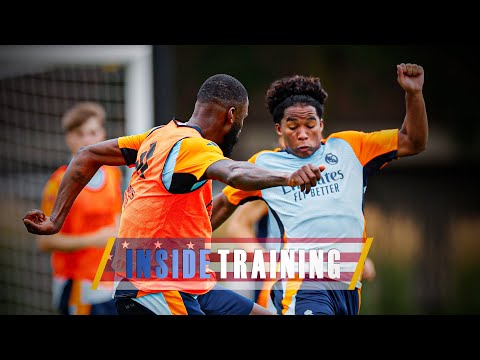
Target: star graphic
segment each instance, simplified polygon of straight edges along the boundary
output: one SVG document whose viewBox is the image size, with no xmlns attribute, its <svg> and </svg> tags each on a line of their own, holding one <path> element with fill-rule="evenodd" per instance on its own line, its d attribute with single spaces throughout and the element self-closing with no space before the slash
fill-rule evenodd
<svg viewBox="0 0 480 360">
<path fill-rule="evenodd" d="M 122 243 L 121 243 L 123 247 L 124 248 L 128 248 L 129 244 L 126 240 Z"/>
<path fill-rule="evenodd" d="M 162 243 L 161 243 L 157 240 L 158 241 L 154 243 L 156 249 L 157 248 L 161 248 Z"/>
<path fill-rule="evenodd" d="M 109 260 L 112 260 L 113 256 L 111 253 L 108 257 Z"/>
<path fill-rule="evenodd" d="M 188 248 L 189 249 L 193 249 L 193 248 L 195 244 L 194 245 L 191 241 L 187 244 Z"/>
</svg>

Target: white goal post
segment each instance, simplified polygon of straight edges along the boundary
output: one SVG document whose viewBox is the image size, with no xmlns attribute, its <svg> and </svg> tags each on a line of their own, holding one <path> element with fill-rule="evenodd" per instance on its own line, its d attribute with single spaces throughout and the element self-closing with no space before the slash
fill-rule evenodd
<svg viewBox="0 0 480 360">
<path fill-rule="evenodd" d="M 154 126 L 153 95 L 153 76 L 152 45 L 1 45 L 0 50 L 0 78 L 4 78 L 35 71 L 51 65 L 75 64 L 82 65 L 125 65 L 125 109 L 126 121 L 125 126 L 126 134 L 134 134 L 143 132 Z"/>
</svg>

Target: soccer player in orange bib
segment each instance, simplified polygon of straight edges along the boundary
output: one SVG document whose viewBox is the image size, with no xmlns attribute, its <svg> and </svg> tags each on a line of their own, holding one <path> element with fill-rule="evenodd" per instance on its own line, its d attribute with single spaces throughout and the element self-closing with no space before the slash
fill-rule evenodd
<svg viewBox="0 0 480 360">
<path fill-rule="evenodd" d="M 94 174 L 73 204 L 60 232 L 53 236 L 37 236 L 37 245 L 41 250 L 52 252 L 51 261 L 53 273 L 53 300 L 55 308 L 63 315 L 87 315 L 91 314 L 118 315 L 112 296 L 112 289 L 91 290 L 92 282 L 94 278 L 108 238 L 117 236 L 118 222 L 121 210 L 121 173 L 117 167 L 102 166 Z M 75 105 L 64 114 L 62 121 L 66 142 L 73 156 L 81 146 L 93 145 L 106 139 L 104 124 L 106 115 L 103 107 L 97 103 L 83 102 Z M 51 213 L 62 180 L 67 169 L 67 165 L 63 165 L 54 172 L 46 183 L 43 191 L 41 209 L 46 213 Z"/>
<path fill-rule="evenodd" d="M 283 172 L 265 170 L 245 161 L 234 161 L 228 158 L 241 130 L 248 111 L 248 94 L 243 85 L 234 77 L 224 74 L 217 74 L 207 79 L 200 87 L 192 116 L 186 123 L 173 118 L 167 125 L 154 128 L 143 134 L 113 139 L 83 149 L 73 159 L 60 186 L 60 191 L 50 216 L 38 210 L 31 210 L 24 216 L 24 224 L 30 232 L 41 234 L 54 234 L 60 230 L 73 201 L 101 164 L 136 166 L 125 195 L 119 233 L 116 246 L 119 253 L 126 252 L 128 261 L 128 247 L 133 239 L 164 248 L 184 239 L 190 240 L 189 247 L 208 246 L 212 233 L 210 219 L 212 208 L 212 180 L 217 180 L 244 190 L 253 190 L 276 186 L 299 186 L 307 192 L 321 177 L 319 168 L 307 165 L 293 171 Z M 146 279 L 128 275 L 128 270 L 120 267 L 117 275 L 122 278 L 117 287 L 115 295 L 117 308 L 121 314 L 236 314 L 240 315 L 257 314 L 273 314 L 249 299 L 216 284 L 215 273 L 206 267 L 204 276 L 197 272 L 194 277 L 187 280 L 175 275 L 172 268 L 164 279 Z"/>
<path fill-rule="evenodd" d="M 406 114 L 401 128 L 366 133 L 357 131 L 345 131 L 332 134 L 322 140 L 324 103 L 327 97 L 319 78 L 295 75 L 281 79 L 272 83 L 266 94 L 266 102 L 274 121 L 277 134 L 283 137 L 286 148 L 282 151 L 263 151 L 254 155 L 249 161 L 268 170 L 287 171 L 307 164 L 323 168 L 321 180 L 317 182 L 308 194 L 296 187 L 282 186 L 254 191 L 247 191 L 228 186 L 214 199 L 212 221 L 214 230 L 221 225 L 233 212 L 238 205 L 253 199 L 262 199 L 269 205 L 269 224 L 268 237 L 281 239 L 285 249 L 299 251 L 340 249 L 340 277 L 328 275 L 324 277 L 305 277 L 283 278 L 276 282 L 271 294 L 278 314 L 313 315 L 318 314 L 341 315 L 354 315 L 359 313 L 361 281 L 356 281 L 354 290 L 348 290 L 362 250 L 362 240 L 366 238 L 366 225 L 363 212 L 364 200 L 368 177 L 381 169 L 394 159 L 417 154 L 425 149 L 428 136 L 428 124 L 425 104 L 422 91 L 424 82 L 424 70 L 419 64 L 397 64 L 397 81 L 405 92 Z"/>
</svg>

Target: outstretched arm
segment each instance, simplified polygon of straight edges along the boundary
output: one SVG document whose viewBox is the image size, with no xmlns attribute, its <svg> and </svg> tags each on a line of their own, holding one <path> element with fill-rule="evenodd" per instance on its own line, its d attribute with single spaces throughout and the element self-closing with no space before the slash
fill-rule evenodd
<svg viewBox="0 0 480 360">
<path fill-rule="evenodd" d="M 278 186 L 300 186 L 301 191 L 310 192 L 311 187 L 316 186 L 317 182 L 320 178 L 324 167 L 319 168 L 312 165 L 304 165 L 296 171 L 290 174 L 276 171 L 267 170 L 246 161 L 220 160 L 209 166 L 205 172 L 204 178 L 209 179 L 218 180 L 235 188 L 243 190 L 260 190 L 266 188 Z"/>
<path fill-rule="evenodd" d="M 406 115 L 398 136 L 398 147 L 397 156 L 400 157 L 415 155 L 425 150 L 428 138 L 428 123 L 425 103 L 422 92 L 424 81 L 424 71 L 423 67 L 418 65 L 409 63 L 403 64 L 397 65 L 397 80 L 400 85 L 405 91 L 406 111 Z"/>
<path fill-rule="evenodd" d="M 29 232 L 41 235 L 48 235 L 57 233 L 62 227 L 66 217 L 77 196 L 97 171 L 103 165 L 108 165 L 117 166 L 126 164 L 125 160 L 119 147 L 117 139 L 111 139 L 96 144 L 81 148 L 73 158 L 68 167 L 61 181 L 51 215 L 48 217 L 40 210 L 34 209 L 27 212 L 23 219 L 24 224 Z"/>
<path fill-rule="evenodd" d="M 316 167 L 310 164 L 302 167 L 291 174 L 267 170 L 248 162 L 227 160 L 222 160 L 216 162 L 209 166 L 205 172 L 204 177 L 219 180 L 237 189 L 244 190 L 262 190 L 260 189 L 276 186 L 300 186 L 302 191 L 309 192 L 311 188 L 316 185 L 321 176 L 321 172 L 326 168 L 324 166 Z M 213 210 L 211 220 L 213 230 L 215 230 L 227 220 L 235 210 L 237 205 L 231 204 L 226 195 L 222 192 L 215 197 L 213 201 Z"/>
</svg>

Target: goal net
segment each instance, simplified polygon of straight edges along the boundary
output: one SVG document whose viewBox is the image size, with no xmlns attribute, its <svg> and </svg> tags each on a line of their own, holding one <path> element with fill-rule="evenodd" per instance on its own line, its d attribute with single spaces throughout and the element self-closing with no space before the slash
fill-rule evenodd
<svg viewBox="0 0 480 360">
<path fill-rule="evenodd" d="M 65 143 L 61 123 L 62 113 L 78 101 L 94 101 L 104 105 L 107 115 L 106 124 L 107 138 L 143 132 L 153 126 L 153 97 L 151 46 L 83 46 L 0 46 L 0 150 L 2 167 L 0 181 L 0 314 L 55 314 L 52 304 L 50 255 L 37 250 L 34 235 L 28 233 L 21 219 L 28 209 L 40 207 L 42 189 L 52 172 L 70 159 L 70 153 Z M 124 185 L 131 172 L 124 168 Z"/>
</svg>

